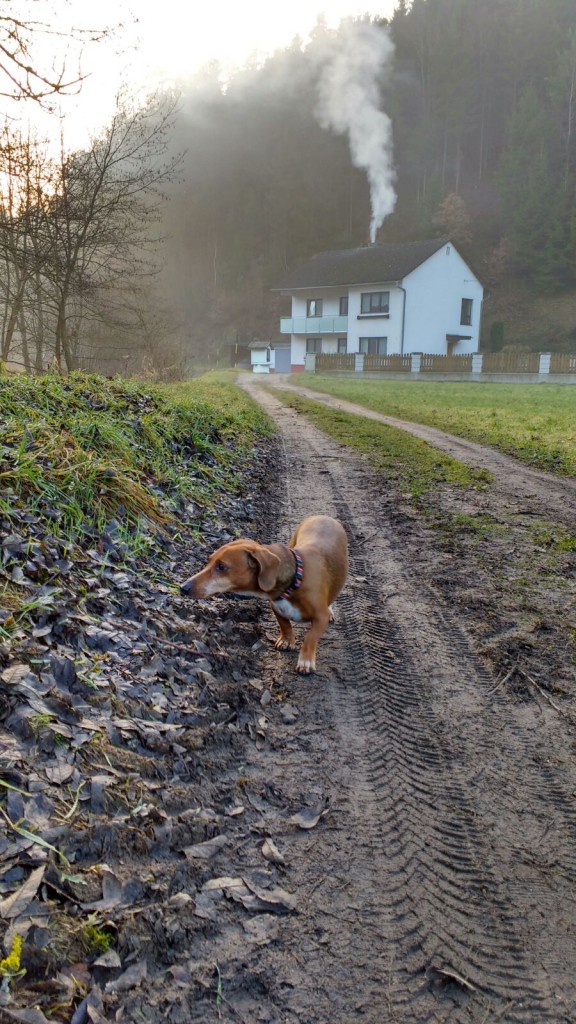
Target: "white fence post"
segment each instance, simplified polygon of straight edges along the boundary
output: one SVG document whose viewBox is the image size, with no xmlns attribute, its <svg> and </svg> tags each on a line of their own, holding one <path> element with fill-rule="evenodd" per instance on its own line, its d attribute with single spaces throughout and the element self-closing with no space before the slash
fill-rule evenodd
<svg viewBox="0 0 576 1024">
<path fill-rule="evenodd" d="M 420 373 L 421 367 L 421 353 L 413 353 L 411 356 L 411 373 Z"/>
<path fill-rule="evenodd" d="M 472 356 L 472 364 L 471 373 L 482 373 L 483 357 L 482 353 L 474 353 Z"/>
<path fill-rule="evenodd" d="M 307 353 L 305 356 L 305 372 L 315 373 L 316 367 L 316 353 Z"/>
<path fill-rule="evenodd" d="M 551 353 L 540 353 L 539 358 L 539 374 L 550 374 Z"/>
<path fill-rule="evenodd" d="M 364 367 L 364 353 L 355 353 L 355 364 L 354 369 L 356 373 L 363 373 Z"/>
</svg>

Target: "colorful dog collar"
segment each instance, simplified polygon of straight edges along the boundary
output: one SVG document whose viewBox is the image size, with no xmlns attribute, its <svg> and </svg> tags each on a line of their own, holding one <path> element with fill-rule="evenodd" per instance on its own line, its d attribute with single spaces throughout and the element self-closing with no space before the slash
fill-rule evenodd
<svg viewBox="0 0 576 1024">
<path fill-rule="evenodd" d="M 289 587 L 285 590 L 280 599 L 289 597 L 300 588 L 303 576 L 303 565 L 301 557 L 295 549 L 291 549 L 294 557 L 296 567 L 294 575 Z"/>
</svg>

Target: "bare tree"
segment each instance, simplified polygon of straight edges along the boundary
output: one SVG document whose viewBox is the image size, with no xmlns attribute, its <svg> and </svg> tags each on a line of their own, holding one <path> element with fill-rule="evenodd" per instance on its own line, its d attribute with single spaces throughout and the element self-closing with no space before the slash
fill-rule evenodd
<svg viewBox="0 0 576 1024">
<path fill-rule="evenodd" d="M 45 199 L 45 230 L 52 243 L 52 258 L 49 274 L 54 296 L 56 320 L 55 356 L 57 364 L 70 370 L 76 365 L 81 323 L 86 315 L 97 316 L 97 300 L 109 284 L 117 287 L 121 277 L 132 279 L 152 272 L 154 247 L 158 244 L 157 214 L 162 195 L 162 185 L 175 173 L 179 157 L 166 158 L 168 139 L 176 104 L 173 96 L 154 96 L 142 107 L 132 109 L 120 98 L 111 124 L 89 150 L 69 155 L 62 146 L 56 191 Z"/>
<path fill-rule="evenodd" d="M 0 172 L 4 185 L 0 202 L 0 259 L 5 270 L 0 278 L 3 293 L 4 309 L 2 332 L 1 358 L 6 361 L 11 353 L 17 325 L 22 324 L 25 299 L 30 283 L 37 279 L 49 257 L 50 240 L 43 230 L 43 203 L 46 192 L 50 191 L 53 175 L 53 165 L 46 156 L 44 146 L 29 136 L 15 132 L 7 121 L 0 135 Z"/>
<path fill-rule="evenodd" d="M 471 217 L 463 199 L 455 193 L 450 193 L 441 203 L 431 221 L 439 230 L 441 234 L 452 239 L 457 244 L 465 244 L 470 242 L 472 238 L 471 225 Z"/>
</svg>

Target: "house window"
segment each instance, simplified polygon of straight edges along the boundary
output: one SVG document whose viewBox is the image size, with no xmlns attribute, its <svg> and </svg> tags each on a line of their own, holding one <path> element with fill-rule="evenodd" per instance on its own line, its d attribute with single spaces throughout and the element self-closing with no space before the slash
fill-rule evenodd
<svg viewBox="0 0 576 1024">
<path fill-rule="evenodd" d="M 342 296 L 339 300 L 339 313 L 342 317 L 348 314 L 348 296 Z"/>
<path fill-rule="evenodd" d="M 359 352 L 368 355 L 387 355 L 387 337 L 361 337 L 359 340 Z"/>
<path fill-rule="evenodd" d="M 389 291 L 380 291 L 380 292 L 361 293 L 361 314 L 366 315 L 389 315 Z"/>
<path fill-rule="evenodd" d="M 347 337 L 339 337 L 337 340 L 337 350 L 338 354 L 347 354 Z"/>
<path fill-rule="evenodd" d="M 472 318 L 473 300 L 468 298 L 463 298 L 461 304 L 461 319 L 460 321 L 461 325 L 472 325 Z"/>
<path fill-rule="evenodd" d="M 322 338 L 306 338 L 306 354 L 320 354 L 322 349 Z"/>
<path fill-rule="evenodd" d="M 314 317 L 321 317 L 323 309 L 323 299 L 309 299 L 307 302 L 307 316 L 311 318 Z"/>
</svg>

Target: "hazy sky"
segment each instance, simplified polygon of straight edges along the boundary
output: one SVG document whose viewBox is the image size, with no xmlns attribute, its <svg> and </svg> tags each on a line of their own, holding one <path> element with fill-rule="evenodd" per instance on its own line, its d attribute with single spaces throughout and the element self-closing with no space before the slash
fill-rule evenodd
<svg viewBox="0 0 576 1024">
<path fill-rule="evenodd" d="M 185 74 L 189 69 L 215 57 L 226 63 L 240 63 L 253 52 L 262 55 L 287 44 L 298 34 L 306 37 L 321 13 L 333 27 L 345 16 L 367 13 L 390 14 L 395 5 L 394 0 L 292 0 L 277 2 L 268 0 L 223 0 L 184 3 L 180 0 L 155 1 L 132 5 L 140 22 L 136 29 L 140 36 L 140 57 L 157 73 Z M 130 11 L 130 5 L 126 0 L 125 9 Z M 119 8 L 112 5 L 111 10 Z"/>
<path fill-rule="evenodd" d="M 389 17 L 397 0 L 285 0 L 281 3 L 267 0 L 136 0 L 102 0 L 90 5 L 84 0 L 44 0 L 53 26 L 73 24 L 77 27 L 90 28 L 119 25 L 109 41 L 86 46 L 82 58 L 82 72 L 88 76 L 77 99 L 62 101 L 67 120 L 66 135 L 73 145 L 86 143 L 90 131 L 96 131 L 108 120 L 114 108 L 114 98 L 121 82 L 128 82 L 132 88 L 150 91 L 157 85 L 181 81 L 211 60 L 219 60 L 225 68 L 241 64 L 252 56 L 261 57 L 289 44 L 296 35 L 306 38 L 321 14 L 330 26 L 336 26 L 343 17 L 367 13 Z M 35 18 L 41 20 L 42 0 L 35 8 Z"/>
</svg>

